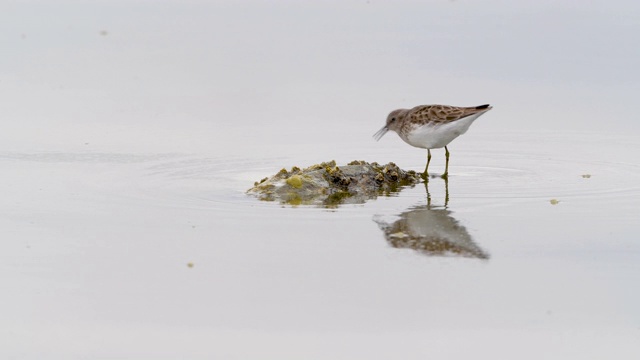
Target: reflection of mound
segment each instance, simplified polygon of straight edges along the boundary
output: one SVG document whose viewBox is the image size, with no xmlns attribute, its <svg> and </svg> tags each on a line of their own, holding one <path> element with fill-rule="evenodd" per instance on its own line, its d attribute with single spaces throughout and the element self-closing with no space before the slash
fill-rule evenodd
<svg viewBox="0 0 640 360">
<path fill-rule="evenodd" d="M 453 255 L 477 258 L 488 259 L 489 255 L 475 244 L 464 226 L 460 225 L 456 219 L 451 216 L 451 212 L 445 209 L 432 209 L 426 205 L 408 210 L 400 215 L 400 219 L 390 224 L 382 221 L 377 221 L 379 226 L 384 232 L 386 240 L 395 248 L 410 248 L 432 256 L 442 256 Z"/>
</svg>

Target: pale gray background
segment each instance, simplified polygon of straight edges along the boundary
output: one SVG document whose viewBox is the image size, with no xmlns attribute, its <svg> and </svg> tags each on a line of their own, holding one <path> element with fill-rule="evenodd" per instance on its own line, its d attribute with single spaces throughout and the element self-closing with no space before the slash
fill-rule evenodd
<svg viewBox="0 0 640 360">
<path fill-rule="evenodd" d="M 0 357 L 14 359 L 381 359 L 469 358 L 568 359 L 636 359 L 640 356 L 639 255 L 640 150 L 638 121 L 640 5 L 637 1 L 368 1 L 227 1 L 0 1 L 0 198 L 0 305 Z M 372 218 L 394 216 L 426 201 L 423 186 L 361 205 L 336 209 L 284 208 L 244 196 L 252 182 L 286 167 L 330 160 L 394 161 L 404 168 L 422 170 L 426 156 L 390 133 L 377 144 L 372 139 L 391 109 L 427 103 L 474 105 L 490 103 L 495 107 L 450 146 L 452 157 L 450 186 L 452 214 L 491 257 L 487 260 L 431 257 L 389 247 Z M 443 205 L 443 186 L 439 179 L 431 184 L 435 204 Z M 442 172 L 444 154 L 436 150 L 432 168 Z"/>
</svg>

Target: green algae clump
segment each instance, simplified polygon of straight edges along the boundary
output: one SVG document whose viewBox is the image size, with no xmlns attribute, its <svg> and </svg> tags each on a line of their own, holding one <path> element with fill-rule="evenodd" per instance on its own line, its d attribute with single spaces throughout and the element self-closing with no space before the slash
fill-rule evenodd
<svg viewBox="0 0 640 360">
<path fill-rule="evenodd" d="M 286 179 L 286 182 L 288 185 L 297 189 L 300 189 L 302 186 L 303 181 L 302 180 L 301 176 L 297 175 L 294 175 Z"/>
</svg>

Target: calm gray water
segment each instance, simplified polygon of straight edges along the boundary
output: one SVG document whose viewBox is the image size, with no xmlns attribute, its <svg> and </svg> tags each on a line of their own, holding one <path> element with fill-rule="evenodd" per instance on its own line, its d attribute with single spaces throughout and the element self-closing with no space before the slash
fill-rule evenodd
<svg viewBox="0 0 640 360">
<path fill-rule="evenodd" d="M 0 284 L 4 290 L 0 326 L 0 356 L 17 359 L 380 359 L 469 358 L 636 359 L 640 354 L 640 224 L 640 143 L 634 106 L 638 88 L 638 49 L 628 45 L 640 31 L 636 3 L 574 5 L 547 1 L 529 5 L 453 2 L 353 2 L 331 4 L 201 3 L 40 3 L 7 5 L 0 18 L 10 55 L 0 58 L 1 131 Z M 262 202 L 244 193 L 254 182 L 281 169 L 335 159 L 341 165 L 353 160 L 394 162 L 404 169 L 423 170 L 427 155 L 390 133 L 377 143 L 372 138 L 391 109 L 427 103 L 466 105 L 490 103 L 495 107 L 451 145 L 450 180 L 435 179 L 361 204 L 327 208 Z M 435 150 L 430 171 L 443 172 L 444 151 Z"/>
</svg>

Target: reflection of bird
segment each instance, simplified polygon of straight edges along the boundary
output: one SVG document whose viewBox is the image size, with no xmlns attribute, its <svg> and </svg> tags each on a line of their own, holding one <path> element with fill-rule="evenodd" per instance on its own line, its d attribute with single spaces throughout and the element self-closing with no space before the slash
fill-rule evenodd
<svg viewBox="0 0 640 360">
<path fill-rule="evenodd" d="M 448 182 L 445 178 L 446 195 L 444 207 L 431 205 L 431 198 L 426 181 L 425 185 L 427 196 L 427 205 L 414 207 L 400 214 L 398 219 L 392 223 L 388 223 L 381 220 L 375 220 L 383 231 L 386 239 L 390 245 L 396 248 L 410 248 L 432 256 L 440 256 L 453 255 L 485 259 L 489 259 L 489 254 L 476 245 L 468 231 L 452 216 L 452 212 L 447 210 L 448 198 Z"/>
<path fill-rule="evenodd" d="M 475 119 L 491 109 L 489 104 L 473 107 L 458 107 L 443 105 L 425 105 L 417 106 L 411 109 L 398 109 L 391 112 L 388 116 L 384 127 L 374 134 L 374 138 L 378 140 L 390 130 L 395 132 L 407 143 L 415 147 L 428 149 L 427 163 L 422 178 L 428 178 L 428 168 L 431 158 L 430 149 L 445 147 L 446 165 L 442 178 L 448 177 L 449 152 L 446 146 L 457 137 L 466 132 Z"/>
<path fill-rule="evenodd" d="M 395 248 L 410 248 L 434 256 L 458 255 L 458 256 L 488 259 L 489 255 L 476 245 L 467 231 L 456 219 L 451 216 L 451 211 L 443 209 L 431 209 L 427 206 L 419 206 L 400 214 L 400 219 L 390 224 L 378 222 L 379 226 L 384 232 L 386 240 Z"/>
</svg>

